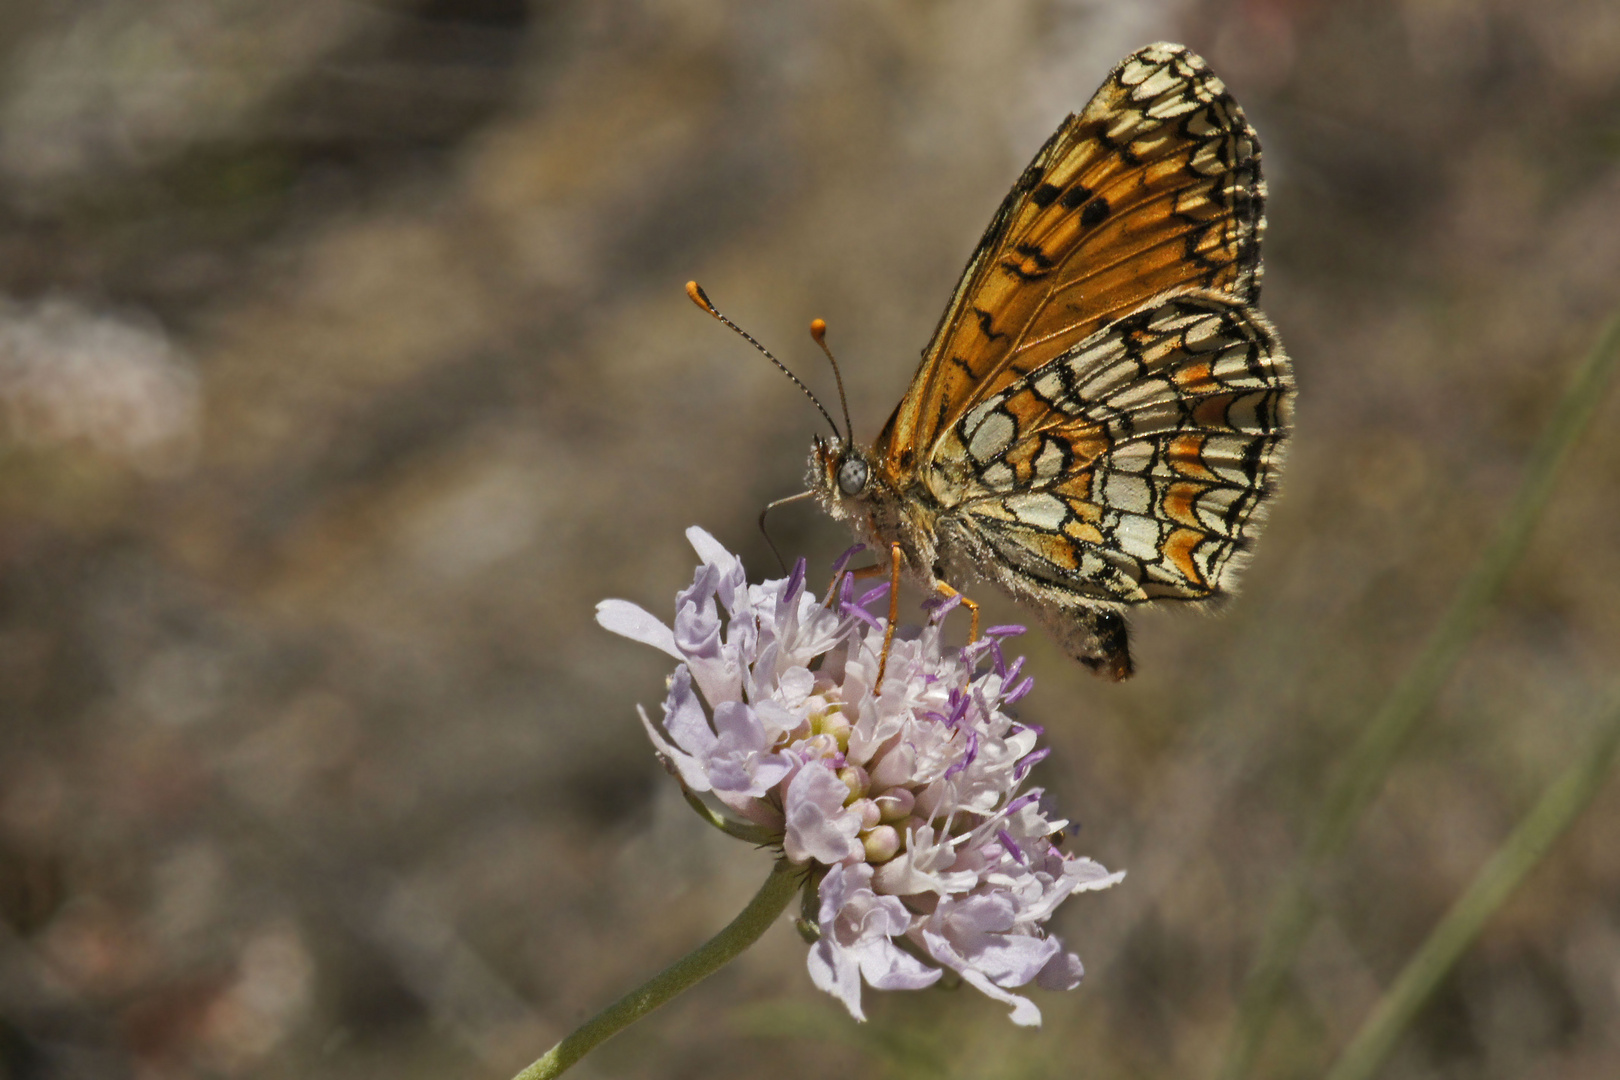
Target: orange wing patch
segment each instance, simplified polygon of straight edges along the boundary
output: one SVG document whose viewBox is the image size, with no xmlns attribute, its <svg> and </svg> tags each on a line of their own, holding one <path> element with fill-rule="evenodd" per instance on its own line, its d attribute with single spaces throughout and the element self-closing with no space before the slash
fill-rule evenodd
<svg viewBox="0 0 1620 1080">
<path fill-rule="evenodd" d="M 1125 679 L 1133 670 L 1121 606 L 1158 599 L 1209 600 L 1230 592 L 1281 467 L 1293 396 L 1292 370 L 1273 331 L 1257 311 L 1265 193 L 1257 137 L 1221 82 L 1184 46 L 1155 43 L 1122 60 L 1080 115 L 1071 116 L 1039 152 L 1001 204 L 955 289 L 906 393 L 870 449 L 835 437 L 812 451 L 810 479 L 824 506 L 921 583 L 944 596 L 958 593 L 974 578 L 987 579 L 1038 615 L 1069 653 L 1108 678 Z"/>
<path fill-rule="evenodd" d="M 929 452 L 936 438 L 976 403 L 1057 356 L 1110 321 L 1171 290 L 1195 287 L 1224 293 L 1247 304 L 1257 300 L 1264 197 L 1258 142 L 1239 107 L 1201 60 L 1180 46 L 1160 45 L 1141 50 L 1118 66 L 1081 114 L 1071 117 L 1039 153 L 1005 200 L 969 264 L 909 390 L 874 447 L 894 476 L 903 479 Z"/>
<path fill-rule="evenodd" d="M 1220 293 L 1190 292 L 1173 295 L 1112 324 L 973 407 L 939 444 L 942 455 L 924 467 L 973 481 L 930 485 L 966 528 L 993 534 L 997 550 L 1024 549 L 1047 584 L 1071 588 L 1079 596 L 1130 602 L 1165 594 L 1189 600 L 1217 593 L 1247 536 L 1250 519 L 1271 488 L 1290 418 L 1292 371 L 1269 326 L 1246 306 Z M 1108 571 L 1098 580 L 1084 579 L 1088 545 Z"/>
</svg>

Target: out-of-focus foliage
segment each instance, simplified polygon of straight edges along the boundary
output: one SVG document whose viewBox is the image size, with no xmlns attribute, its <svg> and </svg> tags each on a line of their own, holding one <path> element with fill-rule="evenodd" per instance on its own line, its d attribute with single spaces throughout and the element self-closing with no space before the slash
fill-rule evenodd
<svg viewBox="0 0 1620 1080">
<path fill-rule="evenodd" d="M 865 1029 L 829 1013 L 804 973 L 804 946 L 785 923 L 730 969 L 598 1052 L 603 1075 L 813 1076 L 857 1068 L 913 1075 L 1201 1076 L 1213 1069 L 1263 914 L 1331 767 L 1417 648 L 1505 504 L 1567 373 L 1620 293 L 1620 14 L 1608 0 L 884 3 L 66 0 L 0 11 L 0 1077 L 506 1076 L 591 1011 L 718 928 L 767 875 L 768 858 L 704 831 L 653 762 L 632 710 L 662 698 L 663 663 L 593 626 L 592 603 L 619 594 L 663 614 L 692 565 L 681 530 L 697 521 L 774 573 L 752 521 L 766 500 L 797 492 L 816 415 L 779 375 L 685 300 L 687 277 L 820 387 L 828 384 L 803 327 L 821 315 L 847 372 L 857 433 L 873 435 L 899 396 L 970 247 L 1018 169 L 1122 54 L 1153 39 L 1183 40 L 1206 56 L 1260 129 L 1271 190 L 1265 306 L 1297 364 L 1298 428 L 1286 480 L 1240 597 L 1218 618 L 1152 612 L 1135 620 L 1138 678 L 1105 686 L 1034 635 L 1025 639 L 1039 685 L 1022 709 L 1057 745 L 1042 778 L 1080 820 L 1085 851 L 1132 874 L 1062 928 L 1091 970 L 1076 994 L 1042 997 L 1046 1028 L 1021 1034 L 974 994 L 873 995 Z M 1334 873 L 1263 1063 L 1275 1075 L 1316 1074 L 1541 787 L 1568 763 L 1620 657 L 1620 403 L 1606 402 L 1570 467 L 1524 564 Z M 1620 1074 L 1620 860 L 1612 790 L 1561 843 L 1419 1017 L 1390 1075 L 1599 1077 Z M 807 507 L 780 513 L 778 543 L 824 567 L 848 540 Z"/>
</svg>

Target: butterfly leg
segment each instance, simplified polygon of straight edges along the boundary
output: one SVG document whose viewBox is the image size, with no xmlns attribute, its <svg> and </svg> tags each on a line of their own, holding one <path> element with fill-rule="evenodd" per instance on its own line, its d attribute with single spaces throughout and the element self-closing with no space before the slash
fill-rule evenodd
<svg viewBox="0 0 1620 1080">
<path fill-rule="evenodd" d="M 851 572 L 845 570 L 841 570 L 833 577 L 822 606 L 827 609 L 833 609 L 845 576 Z"/>
<path fill-rule="evenodd" d="M 903 557 L 901 546 L 897 542 L 889 545 L 890 563 L 888 570 L 890 578 L 889 610 L 876 684 L 880 688 L 883 680 L 899 614 L 899 586 Z M 845 574 L 856 580 L 878 576 L 886 570 L 882 563 L 869 566 L 844 571 L 835 577 L 826 601 L 826 607 L 832 607 Z M 971 606 L 974 616 L 974 632 L 976 637 L 977 621 L 977 604 Z M 874 689 L 874 695 L 879 694 L 881 689 Z M 964 603 L 972 604 L 963 597 Z"/>
<path fill-rule="evenodd" d="M 888 622 L 887 622 L 874 695 L 880 694 L 887 663 L 891 648 L 899 612 L 899 592 L 900 576 L 903 559 L 902 549 L 899 543 L 891 543 L 889 548 L 891 566 Z"/>
<path fill-rule="evenodd" d="M 861 580 L 878 576 L 887 572 L 887 568 L 882 564 L 876 564 L 869 566 L 842 570 L 834 577 L 822 606 L 830 609 L 834 606 L 844 579 Z"/>
<path fill-rule="evenodd" d="M 970 633 L 969 644 L 975 643 L 979 637 L 980 615 L 980 605 L 950 586 L 942 582 L 936 582 L 935 587 L 936 591 L 945 598 L 958 597 L 961 604 L 970 611 Z"/>
</svg>

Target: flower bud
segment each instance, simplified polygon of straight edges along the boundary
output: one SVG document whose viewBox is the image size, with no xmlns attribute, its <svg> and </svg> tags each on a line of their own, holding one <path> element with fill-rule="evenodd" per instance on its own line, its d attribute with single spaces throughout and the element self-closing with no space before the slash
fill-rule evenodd
<svg viewBox="0 0 1620 1080">
<path fill-rule="evenodd" d="M 817 716 L 815 726 L 819 731 L 832 737 L 837 741 L 841 751 L 847 751 L 853 726 L 845 715 L 835 709 Z"/>
<path fill-rule="evenodd" d="M 843 781 L 850 791 L 850 800 L 846 804 L 865 795 L 870 786 L 870 780 L 865 769 L 855 765 L 847 765 L 837 770 L 837 777 Z"/>
<path fill-rule="evenodd" d="M 851 803 L 849 808 L 861 814 L 861 830 L 869 830 L 881 824 L 881 811 L 876 802 L 868 798 L 860 798 Z"/>
<path fill-rule="evenodd" d="M 876 798 L 875 802 L 881 813 L 881 820 L 891 824 L 904 821 L 910 814 L 915 804 L 915 797 L 910 789 L 903 787 L 893 787 Z"/>
<path fill-rule="evenodd" d="M 915 769 L 916 751 L 909 743 L 901 742 L 894 746 L 875 763 L 872 772 L 873 779 L 882 787 L 890 787 L 914 779 L 913 774 Z"/>
<path fill-rule="evenodd" d="M 860 835 L 867 861 L 873 863 L 882 863 L 891 859 L 899 852 L 901 845 L 901 836 L 892 826 L 880 825 Z"/>
</svg>

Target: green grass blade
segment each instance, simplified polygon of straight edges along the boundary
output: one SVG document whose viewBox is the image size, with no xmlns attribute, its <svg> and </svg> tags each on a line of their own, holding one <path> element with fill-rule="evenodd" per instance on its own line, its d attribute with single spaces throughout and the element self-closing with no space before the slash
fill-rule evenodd
<svg viewBox="0 0 1620 1080">
<path fill-rule="evenodd" d="M 1368 1080 L 1383 1063 L 1409 1023 L 1489 920 L 1597 795 L 1620 753 L 1620 707 L 1606 717 L 1594 746 L 1547 788 L 1540 800 L 1482 869 L 1393 982 L 1328 1073 L 1327 1080 Z"/>
</svg>

